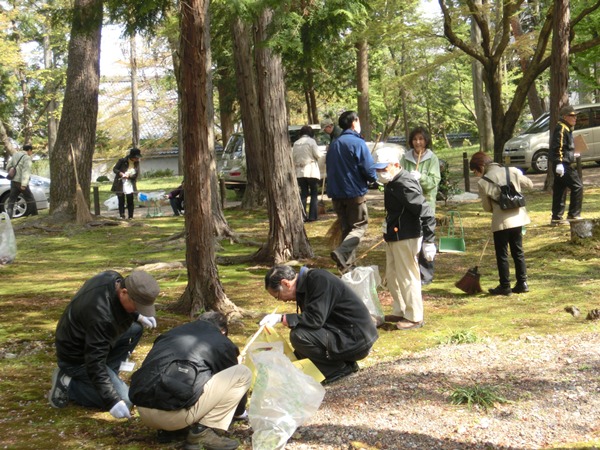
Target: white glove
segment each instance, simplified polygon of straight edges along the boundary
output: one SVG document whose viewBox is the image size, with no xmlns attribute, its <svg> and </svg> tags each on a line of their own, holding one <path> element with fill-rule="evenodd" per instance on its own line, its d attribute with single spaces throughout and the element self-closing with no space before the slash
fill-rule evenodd
<svg viewBox="0 0 600 450">
<path fill-rule="evenodd" d="M 148 329 L 156 328 L 157 324 L 156 319 L 153 317 L 147 317 L 141 314 L 139 314 L 139 316 L 137 320 L 144 328 L 150 328 Z"/>
<path fill-rule="evenodd" d="M 278 323 L 282 322 L 283 315 L 281 314 L 268 314 L 260 321 L 259 325 L 262 326 L 268 326 L 272 327 Z"/>
<path fill-rule="evenodd" d="M 409 172 L 417 181 L 420 180 L 421 176 L 421 173 L 417 170 L 413 170 Z"/>
<path fill-rule="evenodd" d="M 129 419 L 131 416 L 130 411 L 126 404 L 124 400 L 121 400 L 112 407 L 109 412 L 113 417 L 118 419 L 125 418 Z"/>
<path fill-rule="evenodd" d="M 565 170 L 563 164 L 558 164 L 556 167 L 555 171 L 556 175 L 560 177 L 564 176 Z"/>
<path fill-rule="evenodd" d="M 426 260 L 429 261 L 433 261 L 435 257 L 436 253 L 436 247 L 434 243 L 431 243 L 427 242 L 425 243 L 424 243 L 422 248 L 423 250 L 423 254 Z"/>
</svg>

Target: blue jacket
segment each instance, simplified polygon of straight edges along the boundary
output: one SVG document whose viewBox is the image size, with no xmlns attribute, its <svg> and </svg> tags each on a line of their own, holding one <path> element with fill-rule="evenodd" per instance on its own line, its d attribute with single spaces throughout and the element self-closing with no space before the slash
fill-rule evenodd
<svg viewBox="0 0 600 450">
<path fill-rule="evenodd" d="M 333 199 L 349 199 L 364 196 L 368 190 L 368 182 L 375 182 L 377 177 L 376 172 L 372 167 L 374 162 L 370 152 L 363 138 L 353 130 L 347 129 L 335 140 L 331 144 L 326 156 L 327 184 L 327 195 Z"/>
</svg>

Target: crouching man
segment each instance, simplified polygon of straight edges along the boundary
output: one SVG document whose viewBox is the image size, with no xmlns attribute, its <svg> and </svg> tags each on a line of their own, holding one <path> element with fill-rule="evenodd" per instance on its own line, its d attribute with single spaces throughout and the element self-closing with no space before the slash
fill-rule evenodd
<svg viewBox="0 0 600 450">
<path fill-rule="evenodd" d="M 53 374 L 52 387 L 48 395 L 49 403 L 56 408 L 64 408 L 70 400 L 82 406 L 99 408 L 109 412 L 116 418 L 130 418 L 131 403 L 128 394 L 128 386 L 118 376 L 120 367 L 137 346 L 144 327 L 151 328 L 156 327 L 154 302 L 159 293 L 159 286 L 155 279 L 145 271 L 133 271 L 126 279 L 114 271 L 105 271 L 89 279 L 76 294 L 65 310 L 57 326 L 55 341 L 58 365 Z"/>
<path fill-rule="evenodd" d="M 280 301 L 296 301 L 297 310 L 301 313 L 289 314 L 267 314 L 259 324 L 272 326 L 280 322 L 292 329 L 289 338 L 298 359 L 309 358 L 326 378 L 322 383 L 329 384 L 359 370 L 357 361 L 365 358 L 378 337 L 378 333 L 368 310 L 362 300 L 339 278 L 325 270 L 302 268 L 298 274 L 289 266 L 282 265 L 271 268 L 265 276 L 265 287 L 268 293 Z"/>
<path fill-rule="evenodd" d="M 169 435 L 175 437 L 183 431 L 187 434 L 185 449 L 234 450 L 239 446 L 238 441 L 216 434 L 214 429 L 227 430 L 234 417 L 243 416 L 245 412 L 246 394 L 250 386 L 252 375 L 249 368 L 238 363 L 239 350 L 227 336 L 227 322 L 225 316 L 217 312 L 208 312 L 201 315 L 198 320 L 175 327 L 158 337 L 139 370 L 134 373 L 131 380 L 130 398 L 137 407 L 142 421 L 147 426 L 159 430 L 158 437 L 163 442 L 169 442 Z"/>
</svg>

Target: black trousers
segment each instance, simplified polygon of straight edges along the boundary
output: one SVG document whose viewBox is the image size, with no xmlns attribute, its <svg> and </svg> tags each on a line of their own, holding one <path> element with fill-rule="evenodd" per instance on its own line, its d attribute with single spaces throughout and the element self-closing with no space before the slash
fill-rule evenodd
<svg viewBox="0 0 600 450">
<path fill-rule="evenodd" d="M 127 201 L 128 218 L 133 218 L 134 212 L 134 195 L 132 192 L 131 194 L 117 193 L 119 214 L 123 219 L 125 216 L 125 198 Z"/>
<path fill-rule="evenodd" d="M 433 281 L 434 273 L 434 262 L 425 260 L 422 247 L 418 256 L 418 260 L 420 272 L 420 277 L 422 281 L 428 283 Z"/>
<path fill-rule="evenodd" d="M 568 217 L 577 217 L 581 215 L 583 195 L 583 185 L 576 168 L 565 164 L 565 174 L 561 177 L 554 175 L 552 210 L 552 220 L 562 220 L 565 209 L 566 188 L 569 188 L 571 192 L 568 213 Z M 554 171 L 557 165 L 553 165 Z"/>
<path fill-rule="evenodd" d="M 510 287 L 510 275 L 508 257 L 508 249 L 509 249 L 515 265 L 515 273 L 517 283 L 521 283 L 526 282 L 527 278 L 525 258 L 522 243 L 522 226 L 498 231 L 493 233 L 497 266 L 499 277 L 499 284 L 504 287 Z"/>
<path fill-rule="evenodd" d="M 311 221 L 317 220 L 318 216 L 318 207 L 319 179 L 315 178 L 297 178 L 298 183 L 300 190 L 300 194 L 303 208 L 306 212 L 307 200 L 310 195 L 309 213 L 308 214 L 307 219 Z"/>
</svg>

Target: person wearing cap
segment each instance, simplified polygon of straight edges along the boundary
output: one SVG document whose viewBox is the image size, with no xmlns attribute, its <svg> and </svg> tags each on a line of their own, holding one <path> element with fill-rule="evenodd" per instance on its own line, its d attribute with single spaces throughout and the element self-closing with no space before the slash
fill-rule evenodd
<svg viewBox="0 0 600 450">
<path fill-rule="evenodd" d="M 227 319 L 221 312 L 209 311 L 199 316 L 197 320 L 174 327 L 159 336 L 141 366 L 131 377 L 130 398 L 137 407 L 141 420 L 145 425 L 157 430 L 158 441 L 164 443 L 185 437 L 187 449 L 203 447 L 214 450 L 233 450 L 239 446 L 238 441 L 217 434 L 214 429 L 226 431 L 233 420 L 247 420 L 246 405 L 247 399 L 246 395 L 252 379 L 252 372 L 247 366 L 238 363 L 239 349 L 228 337 Z"/>
<path fill-rule="evenodd" d="M 577 170 L 573 165 L 576 156 L 573 136 L 573 132 L 577 119 L 577 114 L 572 106 L 568 105 L 561 108 L 559 112 L 560 117 L 551 138 L 549 157 L 554 174 L 551 225 L 560 225 L 567 224 L 572 220 L 580 220 L 583 197 L 583 186 Z M 567 220 L 562 220 L 565 209 L 565 192 L 568 187 L 571 192 Z"/>
<path fill-rule="evenodd" d="M 125 220 L 125 198 L 127 201 L 128 218 L 132 220 L 134 213 L 134 194 L 137 190 L 136 182 L 140 172 L 139 161 L 142 156 L 141 151 L 137 148 L 131 148 L 127 156 L 118 160 L 113 169 L 115 176 L 111 190 L 116 193 L 118 200 L 118 207 L 120 218 Z"/>
<path fill-rule="evenodd" d="M 418 256 L 422 248 L 426 261 L 433 261 L 436 253 L 435 241 L 435 219 L 433 211 L 424 196 L 418 180 L 408 171 L 401 166 L 397 151 L 390 150 L 377 152 L 377 162 L 371 167 L 377 172 L 378 180 L 384 184 L 384 204 L 386 211 L 386 217 L 383 226 L 383 236 L 386 243 L 386 271 L 387 285 L 393 299 L 392 314 L 384 316 L 387 322 L 395 322 L 399 331 L 420 328 L 424 323 L 424 316 Z"/>
<path fill-rule="evenodd" d="M 48 399 L 52 407 L 63 408 L 71 401 L 82 406 L 98 408 L 108 412 L 116 418 L 130 418 L 131 401 L 128 396 L 128 387 L 118 376 L 121 365 L 134 350 L 145 328 L 156 328 L 154 301 L 159 293 L 159 286 L 155 279 L 145 271 L 135 270 L 127 278 L 115 271 L 105 271 L 86 281 L 67 306 L 56 328 L 55 342 L 58 366 L 53 372 L 51 389 L 48 394 Z"/>
<path fill-rule="evenodd" d="M 370 151 L 360 134 L 361 128 L 360 121 L 357 113 L 353 111 L 346 111 L 339 117 L 339 124 L 343 131 L 339 138 L 333 141 L 326 154 L 327 194 L 332 200 L 333 205 L 341 231 L 342 243 L 329 254 L 340 271 L 344 272 L 351 268 L 356 257 L 355 252 L 368 227 L 368 212 L 366 200 L 366 195 L 368 191 L 368 184 L 376 182 L 377 178 L 376 171 L 372 168 L 373 159 Z"/>
<path fill-rule="evenodd" d="M 326 118 L 322 120 L 320 125 L 322 131 L 328 134 L 330 138 L 330 144 L 341 135 L 342 129 L 337 125 L 335 125 L 331 118 Z"/>
<path fill-rule="evenodd" d="M 11 181 L 11 185 L 9 197 L 7 205 L 7 213 L 12 219 L 14 211 L 14 205 L 21 193 L 27 204 L 26 214 L 31 215 L 38 215 L 37 205 L 34 197 L 29 187 L 29 183 L 31 175 L 32 159 L 33 149 L 32 145 L 27 144 L 23 146 L 23 151 L 13 154 L 6 168 L 8 170 L 13 167 L 17 170 L 14 177 Z"/>
</svg>

